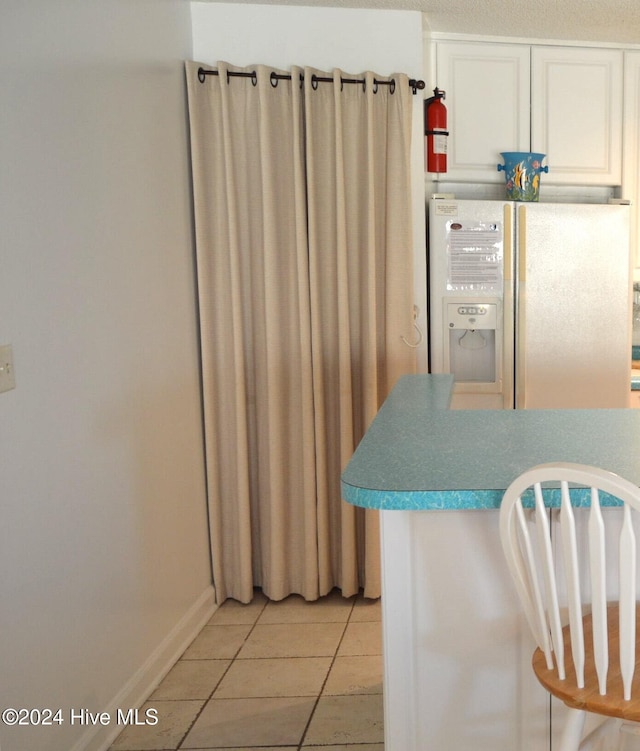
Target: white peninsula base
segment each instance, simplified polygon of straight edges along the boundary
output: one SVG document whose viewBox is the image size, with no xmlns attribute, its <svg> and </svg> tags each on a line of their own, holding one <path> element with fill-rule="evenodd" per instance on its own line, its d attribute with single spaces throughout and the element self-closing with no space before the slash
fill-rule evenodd
<svg viewBox="0 0 640 751">
<path fill-rule="evenodd" d="M 554 701 L 552 710 L 549 696 L 536 680 L 530 666 L 534 644 L 520 611 L 498 539 L 498 510 L 418 511 L 381 511 L 383 591 L 382 601 L 385 672 L 385 751 L 551 751 L 558 748 L 564 707 Z M 619 748 L 618 732 L 610 732 L 590 745 L 593 751 L 612 751 Z"/>
</svg>

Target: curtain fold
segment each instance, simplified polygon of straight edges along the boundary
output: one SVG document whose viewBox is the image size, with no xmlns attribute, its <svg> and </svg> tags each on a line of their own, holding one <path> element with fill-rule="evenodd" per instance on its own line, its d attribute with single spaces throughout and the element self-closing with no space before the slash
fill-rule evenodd
<svg viewBox="0 0 640 751">
<path fill-rule="evenodd" d="M 377 514 L 352 507 L 340 499 L 340 473 L 398 375 L 416 370 L 413 351 L 400 340 L 412 327 L 411 219 L 409 205 L 409 156 L 411 105 L 407 78 L 395 75 L 395 87 L 375 86 L 373 73 L 366 73 L 366 85 L 340 85 L 340 71 L 334 71 L 334 84 L 314 84 L 314 70 L 293 68 L 290 81 L 274 80 L 265 65 L 244 69 L 218 63 L 219 75 L 198 79 L 199 64 L 188 62 L 187 71 L 196 226 L 196 250 L 200 314 L 207 474 L 214 582 L 219 602 L 229 597 L 248 602 L 256 585 L 274 600 L 295 592 L 313 600 L 338 586 L 346 597 L 363 588 L 366 597 L 380 596 Z M 252 73 L 256 76 L 228 77 L 228 72 Z"/>
</svg>

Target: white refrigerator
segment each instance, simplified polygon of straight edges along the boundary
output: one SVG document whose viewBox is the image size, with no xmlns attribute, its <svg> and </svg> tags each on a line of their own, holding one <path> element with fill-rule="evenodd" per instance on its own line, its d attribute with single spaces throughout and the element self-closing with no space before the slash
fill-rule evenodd
<svg viewBox="0 0 640 751">
<path fill-rule="evenodd" d="M 630 390 L 632 283 L 629 238 L 629 206 L 620 204 L 518 203 L 504 201 L 432 198 L 429 207 L 429 352 L 431 373 L 454 373 L 453 409 L 538 408 L 628 407 Z"/>
</svg>

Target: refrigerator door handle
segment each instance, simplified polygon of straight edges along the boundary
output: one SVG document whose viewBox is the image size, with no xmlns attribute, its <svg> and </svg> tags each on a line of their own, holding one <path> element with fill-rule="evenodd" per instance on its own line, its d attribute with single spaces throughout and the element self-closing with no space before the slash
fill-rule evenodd
<svg viewBox="0 0 640 751">
<path fill-rule="evenodd" d="M 516 327 L 516 409 L 526 409 L 526 284 L 526 207 L 520 206 L 518 210 L 518 244 L 519 248 L 518 265 L 518 291 L 517 296 L 518 304 Z"/>
<path fill-rule="evenodd" d="M 503 285 L 503 304 L 502 308 L 503 324 L 502 364 L 503 408 L 508 409 L 512 408 L 514 403 L 513 352 L 514 335 L 513 328 L 513 278 L 512 274 L 513 268 L 513 233 L 512 220 L 513 214 L 511 205 L 505 204 L 503 211 L 504 231 Z"/>
</svg>

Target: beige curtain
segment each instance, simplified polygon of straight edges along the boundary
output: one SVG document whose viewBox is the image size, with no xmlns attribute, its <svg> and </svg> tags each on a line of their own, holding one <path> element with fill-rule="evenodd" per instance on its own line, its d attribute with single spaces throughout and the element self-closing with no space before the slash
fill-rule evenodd
<svg viewBox="0 0 640 751">
<path fill-rule="evenodd" d="M 338 586 L 346 597 L 363 588 L 366 597 L 380 596 L 378 514 L 352 507 L 340 499 L 340 473 L 398 375 L 415 371 L 414 351 L 402 341 L 412 332 L 412 252 L 409 183 L 411 100 L 407 77 L 396 74 L 393 85 L 375 84 L 373 73 L 364 74 L 365 84 L 340 84 L 351 75 L 293 68 L 290 81 L 272 77 L 288 74 L 261 66 L 242 69 L 219 62 L 217 76 L 198 77 L 199 63 L 187 63 L 195 210 L 209 508 L 214 582 L 219 602 L 231 597 L 247 603 L 257 585 L 273 600 L 295 592 L 313 600 Z"/>
</svg>

